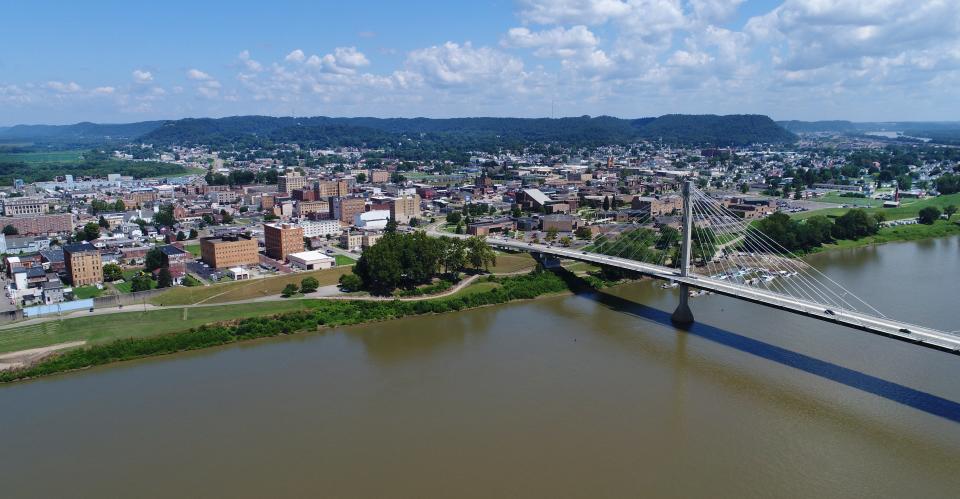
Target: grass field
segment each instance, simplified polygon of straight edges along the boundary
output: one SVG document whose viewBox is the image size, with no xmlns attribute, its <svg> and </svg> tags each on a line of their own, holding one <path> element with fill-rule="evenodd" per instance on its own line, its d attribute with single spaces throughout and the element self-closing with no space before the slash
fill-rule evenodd
<svg viewBox="0 0 960 499">
<path fill-rule="evenodd" d="M 840 240 L 833 244 L 823 245 L 822 251 L 853 248 L 899 241 L 909 241 L 956 235 L 960 235 L 960 224 L 941 220 L 932 225 L 918 224 L 889 227 L 882 228 L 876 235 L 867 237 L 857 240 Z"/>
<path fill-rule="evenodd" d="M 960 207 L 960 193 L 956 193 L 922 200 L 908 201 L 904 201 L 900 207 L 896 208 L 866 208 L 867 213 L 883 213 L 887 220 L 895 220 L 916 217 L 921 209 L 928 206 L 933 206 L 938 208 L 942 211 L 944 207 L 951 204 Z M 792 214 L 791 216 L 797 219 L 805 219 L 816 215 L 839 216 L 849 211 L 849 208 L 827 208 L 829 209 L 816 210 Z"/>
<path fill-rule="evenodd" d="M 334 255 L 336 266 L 347 266 L 352 265 L 357 261 L 352 258 L 345 255 L 339 254 Z"/>
<path fill-rule="evenodd" d="M 511 273 L 523 270 L 531 269 L 536 266 L 536 262 L 530 254 L 526 253 L 509 253 L 497 252 L 496 257 L 496 265 L 489 270 L 493 273 Z"/>
<path fill-rule="evenodd" d="M 144 269 L 128 269 L 123 271 L 123 275 L 124 283 L 118 283 L 114 285 L 117 290 L 122 293 L 128 293 L 132 292 L 132 280 L 134 276 Z M 151 289 L 155 289 L 157 285 L 157 281 L 150 280 Z"/>
<path fill-rule="evenodd" d="M 192 254 L 195 258 L 199 258 L 201 255 L 201 248 L 199 243 L 193 244 L 185 244 L 183 249 Z"/>
<path fill-rule="evenodd" d="M 83 150 L 71 150 L 68 151 L 34 152 L 16 153 L 0 153 L 0 162 L 21 162 L 30 164 L 43 163 L 63 163 L 78 162 L 82 160 Z"/>
<path fill-rule="evenodd" d="M 818 202 L 841 204 L 868 207 L 878 207 L 882 205 L 884 201 L 868 198 L 846 197 L 833 193 L 831 193 L 824 196 L 814 199 Z"/>
<path fill-rule="evenodd" d="M 483 281 L 474 283 L 459 291 L 450 296 L 465 296 L 485 292 L 502 286 L 500 283 Z"/>
<path fill-rule="evenodd" d="M 99 289 L 94 286 L 82 286 L 73 288 L 74 297 L 79 300 L 81 299 L 94 298 L 99 296 L 103 294 L 103 290 Z"/>
<path fill-rule="evenodd" d="M 285 312 L 309 308 L 309 300 L 292 300 L 205 307 L 167 309 L 72 318 L 0 330 L 0 352 L 8 352 L 51 345 L 64 342 L 81 340 L 93 343 L 98 343 L 120 338 L 143 337 L 183 330 L 214 322 Z"/>
<path fill-rule="evenodd" d="M 177 287 L 150 299 L 149 302 L 155 305 L 171 306 L 195 304 L 201 302 L 205 304 L 224 303 L 258 298 L 279 294 L 286 285 L 291 283 L 299 285 L 302 279 L 309 276 L 315 277 L 322 286 L 337 284 L 341 275 L 351 271 L 351 267 L 344 266 L 331 269 L 309 272 L 303 272 L 246 281 L 236 281 L 204 287 Z"/>
</svg>

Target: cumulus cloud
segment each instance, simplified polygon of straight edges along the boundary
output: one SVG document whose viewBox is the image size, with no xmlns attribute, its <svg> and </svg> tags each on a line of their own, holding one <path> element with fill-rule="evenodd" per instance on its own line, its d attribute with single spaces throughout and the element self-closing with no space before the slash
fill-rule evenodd
<svg viewBox="0 0 960 499">
<path fill-rule="evenodd" d="M 151 72 L 139 69 L 135 69 L 132 73 L 133 78 L 136 83 L 148 83 L 153 80 L 153 76 Z"/>
<path fill-rule="evenodd" d="M 520 83 L 523 78 L 523 63 L 520 59 L 488 47 L 474 48 L 470 42 L 459 44 L 452 42 L 413 51 L 408 54 L 405 65 L 408 71 L 419 75 L 432 84 L 445 87 L 495 81 Z"/>
<path fill-rule="evenodd" d="M 60 93 L 76 93 L 81 91 L 82 87 L 75 82 L 48 81 L 45 85 L 46 88 L 53 90 Z"/>
<path fill-rule="evenodd" d="M 510 29 L 501 45 L 509 47 L 535 49 L 535 54 L 541 57 L 557 56 L 562 57 L 570 57 L 585 49 L 590 49 L 598 45 L 598 39 L 586 26 L 578 25 L 568 29 L 560 26 L 548 30 L 532 31 L 524 26 Z"/>
<path fill-rule="evenodd" d="M 285 58 L 285 61 L 290 62 L 303 62 L 305 59 L 305 53 L 300 49 L 295 49 L 288 54 Z"/>
<path fill-rule="evenodd" d="M 252 58 L 248 50 L 244 50 L 237 56 L 240 62 L 246 71 L 254 73 L 262 72 L 263 68 L 261 63 L 253 59 Z"/>
<path fill-rule="evenodd" d="M 100 86 L 102 87 L 97 87 L 92 90 L 92 93 L 98 95 L 111 95 L 116 92 L 116 88 L 111 86 Z"/>
<path fill-rule="evenodd" d="M 214 79 L 210 75 L 200 70 L 196 69 L 191 69 L 187 71 L 187 78 L 192 80 L 199 81 L 209 81 Z"/>
</svg>

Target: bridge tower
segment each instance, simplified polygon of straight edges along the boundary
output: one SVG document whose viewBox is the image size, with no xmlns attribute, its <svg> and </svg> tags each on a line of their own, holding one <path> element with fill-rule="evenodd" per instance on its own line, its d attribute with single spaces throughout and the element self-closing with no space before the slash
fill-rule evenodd
<svg viewBox="0 0 960 499">
<path fill-rule="evenodd" d="M 689 271 L 691 252 L 691 244 L 693 221 L 693 204 L 691 198 L 691 192 L 693 188 L 693 182 L 687 179 L 682 185 L 683 207 L 683 224 L 681 248 L 680 275 L 684 277 L 688 275 Z M 671 317 L 672 322 L 680 326 L 687 326 L 693 323 L 694 319 L 693 315 L 689 307 L 689 289 L 688 285 L 681 283 L 679 286 L 680 297 L 678 306 Z"/>
</svg>

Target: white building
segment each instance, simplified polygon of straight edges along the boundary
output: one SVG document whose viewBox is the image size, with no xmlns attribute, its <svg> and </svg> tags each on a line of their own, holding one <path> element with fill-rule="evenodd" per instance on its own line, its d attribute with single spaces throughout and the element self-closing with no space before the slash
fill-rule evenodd
<svg viewBox="0 0 960 499">
<path fill-rule="evenodd" d="M 372 210 L 370 211 L 361 213 L 354 216 L 354 226 L 361 229 L 374 230 L 380 230 L 385 228 L 390 218 L 390 210 Z"/>
<path fill-rule="evenodd" d="M 327 220 L 313 221 L 303 220 L 298 223 L 298 226 L 302 228 L 304 232 L 304 237 L 309 238 L 331 236 L 339 236 L 342 230 L 341 227 L 340 222 L 336 220 Z"/>
<path fill-rule="evenodd" d="M 328 269 L 334 266 L 335 262 L 334 258 L 318 251 L 307 251 L 303 252 L 293 253 L 287 255 L 288 261 L 292 267 L 304 270 L 309 270 Z"/>
</svg>

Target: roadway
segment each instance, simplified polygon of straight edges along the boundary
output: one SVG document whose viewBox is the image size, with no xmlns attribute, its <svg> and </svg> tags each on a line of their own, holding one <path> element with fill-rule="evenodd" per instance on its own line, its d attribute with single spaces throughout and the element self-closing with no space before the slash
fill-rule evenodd
<svg viewBox="0 0 960 499">
<path fill-rule="evenodd" d="M 859 312 L 838 308 L 761 289 L 697 275 L 681 276 L 677 269 L 616 257 L 549 245 L 530 243 L 498 237 L 488 237 L 487 241 L 492 247 L 537 253 L 625 269 L 656 278 L 675 282 L 693 287 L 824 321 L 833 323 L 951 353 L 960 355 L 960 335 Z"/>
</svg>

